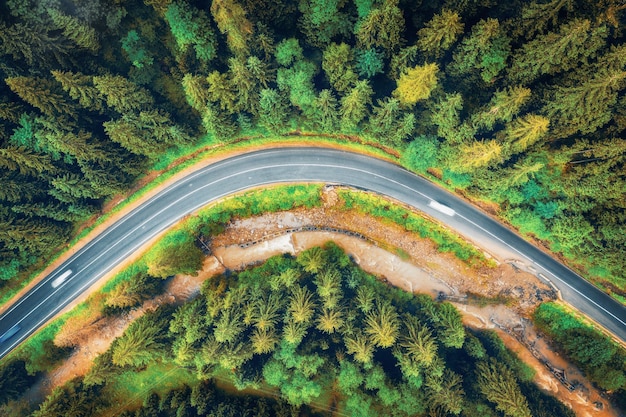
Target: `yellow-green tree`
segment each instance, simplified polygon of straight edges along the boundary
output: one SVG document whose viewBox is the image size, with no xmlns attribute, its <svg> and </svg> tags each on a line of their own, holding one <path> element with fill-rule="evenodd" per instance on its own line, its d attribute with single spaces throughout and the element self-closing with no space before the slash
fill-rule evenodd
<svg viewBox="0 0 626 417">
<path fill-rule="evenodd" d="M 528 405 L 527 400 L 522 393 L 512 372 L 505 366 L 497 362 L 493 358 L 488 361 L 483 361 L 478 363 L 476 367 L 477 379 L 478 386 L 482 394 L 491 402 L 495 403 L 497 409 L 501 411 L 508 417 L 532 417 Z"/>
<path fill-rule="evenodd" d="M 440 14 L 436 14 L 430 21 L 426 23 L 425 27 L 418 31 L 418 45 L 420 49 L 430 55 L 441 56 L 445 51 L 449 49 L 456 40 L 459 35 L 463 33 L 464 26 L 458 14 L 447 9 L 443 9 Z"/>
<path fill-rule="evenodd" d="M 417 66 L 406 70 L 397 81 L 397 87 L 393 92 L 393 96 L 399 99 L 402 104 L 410 107 L 416 104 L 418 101 L 428 99 L 434 89 L 437 85 L 437 75 L 439 68 L 435 62 L 421 66 Z"/>
<path fill-rule="evenodd" d="M 247 19 L 245 10 L 234 0 L 214 0 L 211 4 L 211 13 L 221 33 L 226 35 L 229 48 L 236 54 L 246 54 L 249 48 L 248 42 L 253 33 L 253 27 L 251 22 Z"/>
<path fill-rule="evenodd" d="M 546 135 L 548 131 L 550 122 L 546 117 L 533 114 L 527 114 L 514 120 L 506 126 L 505 131 L 508 140 L 512 145 L 512 150 L 515 152 L 523 152 Z"/>
<path fill-rule="evenodd" d="M 57 27 L 62 30 L 64 36 L 70 39 L 80 47 L 96 52 L 100 47 L 97 33 L 95 29 L 91 27 L 85 22 L 80 21 L 78 18 L 67 15 L 56 9 L 50 9 L 48 12 L 52 20 Z"/>
</svg>

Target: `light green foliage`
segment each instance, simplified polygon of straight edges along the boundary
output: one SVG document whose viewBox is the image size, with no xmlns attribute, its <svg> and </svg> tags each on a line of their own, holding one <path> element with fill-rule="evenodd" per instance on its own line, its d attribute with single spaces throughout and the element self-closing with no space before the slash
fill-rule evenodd
<svg viewBox="0 0 626 417">
<path fill-rule="evenodd" d="M 337 91 L 341 93 L 346 93 L 354 86 L 358 79 L 358 77 L 354 70 L 353 59 L 354 59 L 351 47 L 345 43 L 338 44 L 332 43 L 324 50 L 322 62 L 322 67 L 332 87 Z"/>
<path fill-rule="evenodd" d="M 329 43 L 331 39 L 339 35 L 348 35 L 351 30 L 350 19 L 341 9 L 343 5 L 339 0 L 303 0 L 299 2 L 298 7 L 302 15 L 299 23 L 302 31 L 306 34 L 307 41 L 318 47 L 322 48 Z"/>
<path fill-rule="evenodd" d="M 531 90 L 527 88 L 519 86 L 515 86 L 504 90 L 500 90 L 496 91 L 489 103 L 481 112 L 475 113 L 472 117 L 473 124 L 479 128 L 483 128 L 487 130 L 491 130 L 497 122 L 508 122 L 512 120 L 514 116 L 518 114 L 522 108 L 529 100 L 531 96 Z"/>
<path fill-rule="evenodd" d="M 418 66 L 406 70 L 397 81 L 397 87 L 393 92 L 393 96 L 399 99 L 402 104 L 408 106 L 414 106 L 418 101 L 428 99 L 434 89 L 437 85 L 437 75 L 439 68 L 437 64 L 430 63 L 423 66 Z"/>
<path fill-rule="evenodd" d="M 510 370 L 494 360 L 486 361 L 482 361 L 477 364 L 477 379 L 479 388 L 485 397 L 490 401 L 496 404 L 496 408 L 504 413 L 507 417 L 531 417 L 531 415 L 526 398 L 522 394 L 513 374 Z"/>
<path fill-rule="evenodd" d="M 131 30 L 121 40 L 122 48 L 127 54 L 129 59 L 135 67 L 142 69 L 141 68 L 152 65 L 153 61 L 152 54 L 146 50 L 146 47 L 136 30 Z"/>
<path fill-rule="evenodd" d="M 550 121 L 545 117 L 532 114 L 528 114 L 515 120 L 511 123 L 507 124 L 506 130 L 507 138 L 513 145 L 512 147 L 514 152 L 520 152 L 524 151 L 545 136 L 548 131 Z"/>
<path fill-rule="evenodd" d="M 383 72 L 384 68 L 384 55 L 375 49 L 367 49 L 365 50 L 357 50 L 356 55 L 356 62 L 355 67 L 359 76 L 367 78 L 371 78 L 378 74 Z"/>
<path fill-rule="evenodd" d="M 488 19 L 479 21 L 472 29 L 470 35 L 466 37 L 456 49 L 454 53 L 453 61 L 446 69 L 453 74 L 468 74 L 472 72 L 479 72 L 480 76 L 484 82 L 489 83 L 494 81 L 494 80 L 506 66 L 506 62 L 510 53 L 510 40 L 497 19 L 489 18 Z"/>
<path fill-rule="evenodd" d="M 259 112 L 259 123 L 271 133 L 279 133 L 287 127 L 286 119 L 287 111 L 287 107 L 278 91 L 271 89 L 264 89 L 260 91 Z"/>
<path fill-rule="evenodd" d="M 341 105 L 340 109 L 341 119 L 340 123 L 343 130 L 350 131 L 356 130 L 367 114 L 371 103 L 371 98 L 373 94 L 373 91 L 369 83 L 365 80 L 357 81 L 355 85 L 341 100 Z"/>
<path fill-rule="evenodd" d="M 313 116 L 312 117 L 313 121 L 318 128 L 320 130 L 324 132 L 332 132 L 337 127 L 338 121 L 338 102 L 331 90 L 325 89 L 324 88 L 314 100 L 312 104 L 313 107 L 312 112 Z"/>
<path fill-rule="evenodd" d="M 194 238 L 187 232 L 181 230 L 177 230 L 168 233 L 154 246 L 143 256 L 148 267 L 148 273 L 153 276 L 158 277 L 165 278 L 178 273 L 190 274 L 195 275 L 201 269 L 203 254 L 195 244 Z"/>
<path fill-rule="evenodd" d="M 459 35 L 463 33 L 464 26 L 458 14 L 447 9 L 443 9 L 440 14 L 436 14 L 430 21 L 426 23 L 425 27 L 418 31 L 418 40 L 417 44 L 421 50 L 430 55 L 439 56 L 449 49 L 456 40 Z"/>
<path fill-rule="evenodd" d="M 436 137 L 428 136 L 424 136 L 420 135 L 411 141 L 405 150 L 402 155 L 402 161 L 404 165 L 417 172 L 425 172 L 428 168 L 436 166 L 439 147 L 439 143 Z"/>
<path fill-rule="evenodd" d="M 370 10 L 368 14 L 360 19 L 355 28 L 355 33 L 357 40 L 357 45 L 364 49 L 368 49 L 377 47 L 383 49 L 387 55 L 393 54 L 400 46 L 402 42 L 402 34 L 405 28 L 403 12 L 398 8 L 398 0 L 383 0 L 381 5 Z"/>
<path fill-rule="evenodd" d="M 279 68 L 277 72 L 277 83 L 280 90 L 289 92 L 289 99 L 292 105 L 300 109 L 303 113 L 307 115 L 311 113 L 314 100 L 316 95 L 313 83 L 313 77 L 318 70 L 312 62 L 305 60 L 298 60 L 289 68 Z"/>
<path fill-rule="evenodd" d="M 299 43 L 298 39 L 294 38 L 288 38 L 290 39 L 285 39 L 276 45 L 275 56 L 276 62 L 280 65 L 287 67 L 292 65 L 295 62 L 299 61 L 303 59 L 303 52 L 302 48 Z"/>
<path fill-rule="evenodd" d="M 104 102 L 97 89 L 93 84 L 92 77 L 81 73 L 64 72 L 62 71 L 54 70 L 50 72 L 56 80 L 60 83 L 62 87 L 69 95 L 72 99 L 76 100 L 85 108 L 90 110 L 99 111 L 103 109 Z"/>
<path fill-rule="evenodd" d="M 194 8 L 185 2 L 174 1 L 168 6 L 165 14 L 165 18 L 176 41 L 179 50 L 183 53 L 190 47 L 194 48 L 197 58 L 203 61 L 208 61 L 215 57 L 217 51 L 215 38 L 211 29 L 211 24 L 205 12 Z"/>
<path fill-rule="evenodd" d="M 410 138 L 415 126 L 415 114 L 402 112 L 399 100 L 394 98 L 386 98 L 388 99 L 378 101 L 378 105 L 374 107 L 367 128 L 368 133 L 372 135 L 382 142 L 391 144 L 400 147 L 405 139 Z"/>
<path fill-rule="evenodd" d="M 139 367 L 152 362 L 163 353 L 164 346 L 161 334 L 163 330 L 160 326 L 155 313 L 148 313 L 132 323 L 121 338 L 117 339 L 112 347 L 112 363 L 117 366 L 123 367 L 129 365 L 135 367 Z"/>
<path fill-rule="evenodd" d="M 390 347 L 395 343 L 398 336 L 399 326 L 399 318 L 397 312 L 390 304 L 378 301 L 376 304 L 376 308 L 366 315 L 366 332 L 370 337 L 372 341 L 376 346 L 384 348 Z"/>
</svg>

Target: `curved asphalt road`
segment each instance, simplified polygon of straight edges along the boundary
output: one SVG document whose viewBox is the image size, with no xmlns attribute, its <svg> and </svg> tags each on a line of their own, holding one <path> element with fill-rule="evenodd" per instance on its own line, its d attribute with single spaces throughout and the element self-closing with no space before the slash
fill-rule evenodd
<svg viewBox="0 0 626 417">
<path fill-rule="evenodd" d="M 199 170 L 170 186 L 103 232 L 38 284 L 0 317 L 0 337 L 16 325 L 21 329 L 0 344 L 0 359 L 97 280 L 154 236 L 171 226 L 184 216 L 219 198 L 255 186 L 283 182 L 321 182 L 350 185 L 383 194 L 415 207 L 440 220 L 453 229 L 485 247 L 496 248 L 529 265 L 557 285 L 566 301 L 604 326 L 622 340 L 626 342 L 626 308 L 609 297 L 570 270 L 501 225 L 455 196 L 425 180 L 391 163 L 354 153 L 322 148 L 284 148 L 263 150 L 232 157 Z M 451 216 L 429 206 L 434 200 L 452 208 L 457 213 Z M 59 284 L 59 279 L 69 270 L 73 272 Z"/>
</svg>

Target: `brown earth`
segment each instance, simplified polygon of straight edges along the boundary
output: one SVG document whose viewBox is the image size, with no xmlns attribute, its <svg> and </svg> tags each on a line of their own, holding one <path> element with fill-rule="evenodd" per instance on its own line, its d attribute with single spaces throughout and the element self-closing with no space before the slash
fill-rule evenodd
<svg viewBox="0 0 626 417">
<path fill-rule="evenodd" d="M 237 270 L 264 260 L 271 256 L 287 252 L 296 254 L 305 249 L 332 240 L 349 253 L 361 267 L 392 284 L 409 291 L 427 293 L 433 296 L 443 293 L 450 297 L 461 311 L 468 327 L 496 329 L 508 346 L 537 371 L 535 382 L 546 391 L 572 407 L 578 417 L 614 417 L 618 415 L 576 369 L 553 352 L 536 333 L 527 319 L 529 312 L 540 302 L 554 296 L 553 292 L 533 275 L 521 271 L 502 261 L 494 268 L 472 268 L 451 255 L 438 253 L 431 241 L 418 238 L 399 227 L 353 211 L 346 211 L 339 208 L 337 195 L 331 187 L 324 192 L 325 206 L 309 210 L 299 209 L 233 221 L 224 232 L 210 242 L 211 255 L 206 258 L 203 269 L 197 277 L 182 275 L 175 277 L 169 284 L 164 294 L 147 302 L 141 307 L 122 317 L 110 318 L 96 326 L 88 326 L 78 338 L 83 341 L 67 361 L 47 376 L 26 396 L 35 401 L 40 401 L 52 387 L 60 385 L 76 376 L 84 375 L 97 355 L 105 351 L 116 337 L 120 336 L 133 319 L 163 303 L 181 303 L 197 294 L 203 281 L 227 268 Z M 505 305 L 490 305 L 481 307 L 463 302 L 463 296 L 469 292 L 491 298 L 499 297 L 510 301 Z M 574 391 L 569 391 L 548 369 L 544 363 L 549 363 L 555 369 L 565 370 L 569 382 L 576 380 L 580 383 Z M 329 227 L 358 233 L 367 236 L 367 240 L 336 231 L 328 232 Z M 289 233 L 285 231 L 304 226 L 314 226 L 320 230 Z M 603 410 L 596 408 L 595 401 L 603 403 Z M 536 351 L 535 357 L 531 352 L 531 346 Z"/>
</svg>

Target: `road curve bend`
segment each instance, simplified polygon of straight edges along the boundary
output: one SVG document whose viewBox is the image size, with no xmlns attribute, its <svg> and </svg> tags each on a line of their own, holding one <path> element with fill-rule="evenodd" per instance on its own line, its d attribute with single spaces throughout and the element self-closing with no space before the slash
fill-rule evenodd
<svg viewBox="0 0 626 417">
<path fill-rule="evenodd" d="M 14 303 L 0 318 L 0 359 L 4 356 L 100 278 L 156 235 L 173 225 L 184 216 L 220 198 L 254 187 L 283 182 L 320 182 L 353 186 L 385 195 L 421 210 L 480 245 L 519 260 L 558 287 L 564 300 L 603 326 L 626 343 L 626 307 L 617 302 L 556 260 L 527 242 L 507 228 L 454 195 L 392 163 L 360 154 L 333 149 L 313 147 L 288 147 L 277 149 L 268 149 L 237 155 L 202 168 L 175 182 L 135 209 L 101 233 Z M 5 334 L 10 336 L 3 340 Z"/>
</svg>

